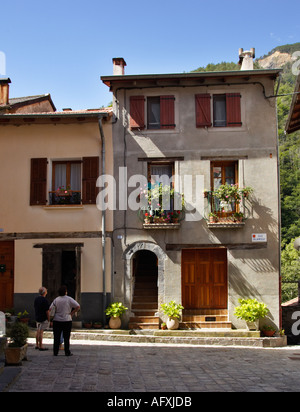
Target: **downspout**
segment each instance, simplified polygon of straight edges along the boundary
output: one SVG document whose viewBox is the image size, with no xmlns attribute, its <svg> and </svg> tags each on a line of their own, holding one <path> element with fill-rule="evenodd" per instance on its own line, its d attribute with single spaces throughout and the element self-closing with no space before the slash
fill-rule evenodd
<svg viewBox="0 0 300 412">
<path fill-rule="evenodd" d="M 107 304 L 106 293 L 106 255 L 106 213 L 104 205 L 104 198 L 101 206 L 102 220 L 101 224 L 102 236 L 102 275 L 103 283 L 102 281 L 103 295 L 103 304 L 102 308 L 103 318 L 103 325 L 105 322 L 106 317 L 105 312 Z M 98 116 L 98 121 L 101 139 L 101 176 L 105 175 L 105 139 L 102 122 L 102 116 Z"/>
</svg>

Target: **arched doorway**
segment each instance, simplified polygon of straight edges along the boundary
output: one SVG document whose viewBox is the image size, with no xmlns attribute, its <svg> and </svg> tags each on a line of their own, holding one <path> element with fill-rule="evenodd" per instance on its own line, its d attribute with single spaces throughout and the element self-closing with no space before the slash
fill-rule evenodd
<svg viewBox="0 0 300 412">
<path fill-rule="evenodd" d="M 158 313 L 160 305 L 163 301 L 164 291 L 164 269 L 166 256 L 162 249 L 156 244 L 148 242 L 136 242 L 127 249 L 125 253 L 126 265 L 126 282 L 125 286 L 126 294 L 126 302 L 131 310 L 131 316 L 129 322 L 129 329 L 159 329 L 159 317 Z"/>
<path fill-rule="evenodd" d="M 159 324 L 159 319 L 157 315 L 158 309 L 158 266 L 157 257 L 153 252 L 146 250 L 142 250 L 135 253 L 132 259 L 132 273 L 133 285 L 132 310 L 134 315 L 130 320 L 129 329 L 149 329 L 158 328 Z"/>
</svg>

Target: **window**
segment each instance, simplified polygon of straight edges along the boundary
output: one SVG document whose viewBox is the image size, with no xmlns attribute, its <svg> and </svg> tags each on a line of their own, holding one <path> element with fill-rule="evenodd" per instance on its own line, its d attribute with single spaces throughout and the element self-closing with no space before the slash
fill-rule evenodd
<svg viewBox="0 0 300 412">
<path fill-rule="evenodd" d="M 225 94 L 223 95 L 214 95 L 213 98 L 213 126 L 216 127 L 226 127 L 227 123 L 226 116 L 226 96 Z"/>
<path fill-rule="evenodd" d="M 175 96 L 151 96 L 147 97 L 141 96 L 130 96 L 130 126 L 131 130 L 144 130 L 147 124 L 147 129 L 175 129 L 175 113 L 174 109 L 175 101 Z M 145 105 L 146 104 L 147 109 L 145 112 Z"/>
<path fill-rule="evenodd" d="M 199 94 L 195 95 L 196 115 L 196 127 L 211 127 L 212 125 L 215 127 L 238 127 L 242 126 L 241 117 L 241 95 L 238 93 L 214 94 L 211 106 L 211 95 L 207 93 L 203 94 Z M 213 117 L 213 124 L 211 121 L 211 117 Z"/>
<path fill-rule="evenodd" d="M 172 177 L 174 174 L 174 163 L 172 162 L 167 163 L 155 162 L 151 162 L 153 163 L 148 163 L 148 183 L 154 184 L 160 183 L 164 185 L 169 184 L 173 187 Z"/>
<path fill-rule="evenodd" d="M 56 161 L 52 163 L 52 190 L 50 193 L 50 204 L 81 204 L 81 161 Z"/>
<path fill-rule="evenodd" d="M 212 191 L 216 191 L 222 185 L 234 185 L 238 183 L 238 161 L 231 161 L 233 162 L 227 161 L 229 162 L 211 162 L 211 183 Z M 214 211 L 220 214 L 230 215 L 237 211 L 238 206 L 235 202 L 231 202 L 225 212 L 220 201 L 216 196 L 213 200 L 212 207 Z"/>
<path fill-rule="evenodd" d="M 148 185 L 149 189 L 154 190 L 155 193 L 160 185 L 162 187 L 165 187 L 169 186 L 171 190 L 174 186 L 174 183 L 172 179 L 174 175 L 174 163 L 172 162 L 160 163 L 162 162 L 152 162 L 148 164 Z M 164 199 L 158 199 L 151 205 L 156 209 L 156 202 L 160 213 L 162 207 L 166 213 L 167 212 L 173 211 L 174 207 L 174 197 L 169 196 L 170 192 L 167 190 L 168 196 Z M 163 203 L 166 202 L 166 204 Z"/>
<path fill-rule="evenodd" d="M 30 205 L 46 205 L 48 201 L 47 187 L 50 188 L 49 195 L 49 205 L 60 204 L 95 204 L 98 191 L 96 184 L 97 179 L 99 175 L 99 157 L 85 157 L 81 160 L 73 161 L 69 160 L 52 162 L 52 181 L 47 183 L 47 176 L 48 162 L 47 158 L 37 158 L 31 159 L 31 173 L 30 196 Z M 65 189 L 64 194 L 62 189 Z"/>
</svg>

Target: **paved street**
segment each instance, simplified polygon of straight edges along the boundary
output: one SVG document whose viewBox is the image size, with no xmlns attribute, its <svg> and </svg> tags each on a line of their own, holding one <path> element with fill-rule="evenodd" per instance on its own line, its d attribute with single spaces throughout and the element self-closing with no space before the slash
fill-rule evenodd
<svg viewBox="0 0 300 412">
<path fill-rule="evenodd" d="M 300 391 L 300 346 L 271 349 L 231 347 L 208 347 L 175 345 L 118 343 L 87 341 L 72 341 L 71 348 L 74 355 L 66 358 L 62 350 L 57 358 L 52 355 L 52 340 L 44 340 L 49 351 L 41 352 L 34 349 L 34 340 L 30 338 L 30 345 L 28 349 L 28 361 L 23 363 L 20 375 L 4 390 L 10 392 L 25 392 L 29 391 L 40 392 L 84 392 L 88 391 L 105 392 L 154 392 L 162 394 L 169 393 L 187 392 L 230 391 L 236 392 L 251 391 L 269 392 L 278 391 Z M 5 367 L 6 370 L 15 367 Z"/>
</svg>

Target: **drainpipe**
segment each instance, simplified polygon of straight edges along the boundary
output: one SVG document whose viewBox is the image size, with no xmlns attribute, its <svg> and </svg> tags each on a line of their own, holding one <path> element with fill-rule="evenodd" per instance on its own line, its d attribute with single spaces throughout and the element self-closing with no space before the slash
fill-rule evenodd
<svg viewBox="0 0 300 412">
<path fill-rule="evenodd" d="M 102 284 L 103 290 L 103 305 L 102 309 L 103 317 L 103 323 L 105 323 L 106 315 L 105 316 L 106 304 L 106 275 L 105 277 L 106 271 L 106 261 L 105 257 L 106 251 L 106 212 L 103 203 L 101 209 L 102 217 L 102 254 L 102 268 L 103 286 Z M 98 121 L 101 139 L 101 174 L 105 176 L 105 139 L 102 122 L 102 116 L 98 116 Z"/>
</svg>

